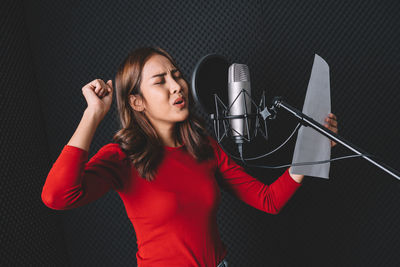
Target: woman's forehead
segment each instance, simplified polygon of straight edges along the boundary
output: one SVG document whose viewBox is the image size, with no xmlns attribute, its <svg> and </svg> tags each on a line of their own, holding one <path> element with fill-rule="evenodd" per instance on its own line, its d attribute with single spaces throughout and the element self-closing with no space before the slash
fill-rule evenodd
<svg viewBox="0 0 400 267">
<path fill-rule="evenodd" d="M 167 73 L 176 68 L 171 62 L 169 59 L 164 56 L 156 54 L 157 55 L 152 55 L 146 62 L 143 68 L 142 73 L 143 77 L 146 78 L 151 78 L 151 76 L 165 72 L 167 72 Z"/>
</svg>

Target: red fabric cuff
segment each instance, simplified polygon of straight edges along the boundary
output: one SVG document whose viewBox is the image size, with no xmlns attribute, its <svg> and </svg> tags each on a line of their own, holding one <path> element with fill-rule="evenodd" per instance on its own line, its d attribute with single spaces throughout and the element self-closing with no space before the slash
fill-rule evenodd
<svg viewBox="0 0 400 267">
<path fill-rule="evenodd" d="M 299 187 L 303 184 L 301 183 L 299 183 L 293 179 L 290 175 L 289 171 L 289 167 L 284 173 L 282 176 L 284 176 L 287 181 L 288 179 L 288 185 L 298 188 Z"/>
</svg>

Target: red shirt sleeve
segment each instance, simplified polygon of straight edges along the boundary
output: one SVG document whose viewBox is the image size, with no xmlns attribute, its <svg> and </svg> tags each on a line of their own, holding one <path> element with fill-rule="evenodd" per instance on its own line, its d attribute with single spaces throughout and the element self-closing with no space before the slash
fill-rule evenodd
<svg viewBox="0 0 400 267">
<path fill-rule="evenodd" d="M 288 201 L 302 184 L 295 181 L 290 175 L 288 169 L 276 180 L 269 185 L 263 183 L 245 172 L 244 168 L 238 164 L 227 155 L 214 138 L 210 138 L 212 144 L 216 152 L 218 170 L 222 176 L 224 185 L 228 191 L 232 193 L 241 200 L 255 208 L 271 214 L 278 214 Z"/>
<path fill-rule="evenodd" d="M 118 144 L 111 143 L 104 146 L 87 162 L 88 156 L 88 152 L 75 146 L 65 145 L 62 151 L 49 172 L 42 190 L 41 198 L 44 204 L 48 207 L 57 210 L 62 210 L 76 208 L 97 200 L 111 189 L 118 191 L 123 187 L 122 179 L 127 175 L 126 171 L 127 167 L 123 161 L 126 157 L 125 153 L 120 149 Z"/>
</svg>

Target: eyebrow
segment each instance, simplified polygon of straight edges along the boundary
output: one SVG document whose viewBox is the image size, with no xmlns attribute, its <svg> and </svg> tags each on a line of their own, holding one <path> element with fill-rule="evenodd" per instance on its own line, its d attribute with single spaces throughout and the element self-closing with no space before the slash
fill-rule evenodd
<svg viewBox="0 0 400 267">
<path fill-rule="evenodd" d="M 156 74 L 151 77 L 151 79 L 156 77 L 160 77 L 166 75 L 165 71 L 164 73 L 162 73 Z M 177 69 L 174 69 L 170 71 L 172 72 L 170 73 L 174 73 L 180 70 Z"/>
</svg>

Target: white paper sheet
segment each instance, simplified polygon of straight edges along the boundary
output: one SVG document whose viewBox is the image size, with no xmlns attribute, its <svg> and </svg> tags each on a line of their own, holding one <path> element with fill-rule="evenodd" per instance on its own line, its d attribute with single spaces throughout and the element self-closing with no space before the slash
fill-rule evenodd
<svg viewBox="0 0 400 267">
<path fill-rule="evenodd" d="M 302 112 L 324 126 L 325 121 L 324 121 L 330 112 L 331 108 L 330 90 L 329 67 L 327 63 L 319 56 L 315 54 L 314 61 Z M 330 160 L 331 154 L 330 139 L 326 137 L 310 127 L 301 126 L 299 130 L 295 148 L 293 156 L 292 163 L 307 162 L 311 162 L 325 160 Z M 292 166 L 290 173 L 329 179 L 330 163 L 321 164 L 298 166 Z"/>
</svg>

